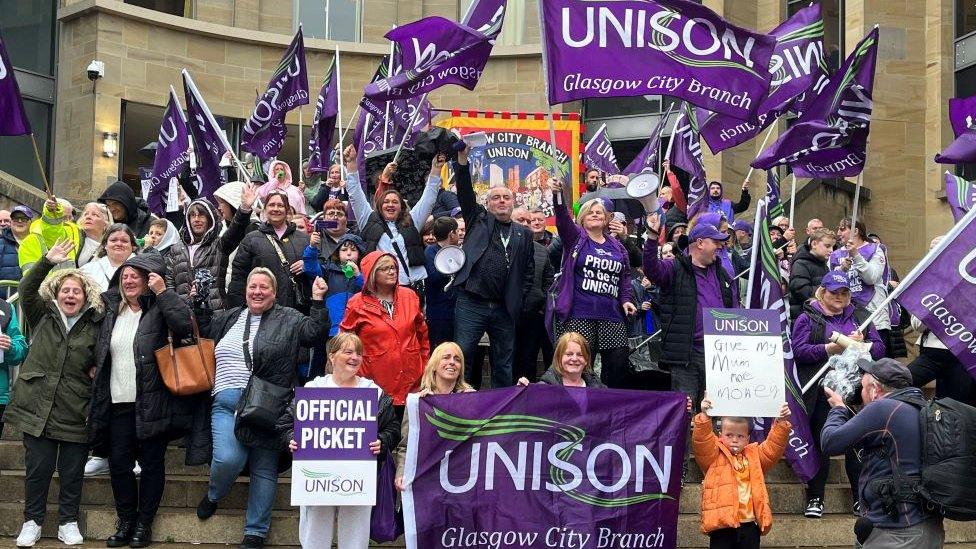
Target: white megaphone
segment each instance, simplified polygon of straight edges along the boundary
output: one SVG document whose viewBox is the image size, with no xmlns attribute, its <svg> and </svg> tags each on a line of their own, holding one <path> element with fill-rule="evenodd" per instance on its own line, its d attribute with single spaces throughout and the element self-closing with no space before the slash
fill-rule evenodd
<svg viewBox="0 0 976 549">
<path fill-rule="evenodd" d="M 463 248 L 453 245 L 442 247 L 435 255 L 434 260 L 435 269 L 442 274 L 450 276 L 450 280 L 444 288 L 445 293 L 453 282 L 455 274 L 461 270 L 465 261 L 465 256 Z"/>
<path fill-rule="evenodd" d="M 838 332 L 835 331 L 831 333 L 830 338 L 829 338 L 831 342 L 839 344 L 846 349 L 851 347 L 858 348 L 862 353 L 869 354 L 873 343 L 868 341 L 860 342 L 853 339 Z"/>
<path fill-rule="evenodd" d="M 660 183 L 659 177 L 652 171 L 645 171 L 635 176 L 631 177 L 626 189 L 629 196 L 639 201 L 647 214 L 658 210 L 658 204 L 656 192 Z"/>
</svg>

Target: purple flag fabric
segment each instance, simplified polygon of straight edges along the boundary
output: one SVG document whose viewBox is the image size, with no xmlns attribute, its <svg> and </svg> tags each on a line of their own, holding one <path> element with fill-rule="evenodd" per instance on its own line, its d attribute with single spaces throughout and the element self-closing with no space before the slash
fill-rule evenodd
<svg viewBox="0 0 976 549">
<path fill-rule="evenodd" d="M 158 135 L 157 144 L 147 200 L 150 211 L 160 217 L 164 217 L 166 213 L 166 203 L 171 179 L 178 179 L 189 164 L 189 142 L 187 122 L 174 89 L 170 86 L 170 94 L 167 106 L 162 119 Z"/>
<path fill-rule="evenodd" d="M 578 547 L 625 547 L 639 539 L 642 547 L 676 548 L 681 471 L 688 426 L 685 395 L 680 393 L 561 387 L 536 384 L 525 387 L 448 395 L 410 396 L 407 402 L 409 436 L 404 478 L 403 505 L 407 548 L 433 549 L 449 547 L 543 547 L 549 546 Z"/>
<path fill-rule="evenodd" d="M 792 127 L 782 134 L 776 142 L 761 153 L 751 165 L 758 169 L 768 169 L 781 164 L 789 164 L 798 178 L 830 178 L 856 176 L 863 170 L 866 160 L 866 146 L 872 111 L 872 97 L 879 31 L 876 26 L 858 45 L 838 72 L 832 76 L 829 83 Z"/>
<path fill-rule="evenodd" d="M 951 98 L 948 105 L 950 122 L 952 126 L 955 137 L 958 137 L 974 126 L 974 117 L 976 117 L 976 95 L 965 98 Z"/>
<path fill-rule="evenodd" d="M 583 99 L 660 94 L 678 97 L 701 107 L 741 119 L 753 119 L 770 85 L 769 63 L 775 46 L 775 38 L 732 25 L 704 6 L 687 0 L 550 0 L 540 3 L 544 62 L 547 68 L 549 104 L 554 104 Z"/>
<path fill-rule="evenodd" d="M 772 31 L 770 35 L 776 38 L 776 44 L 769 67 L 771 81 L 768 93 L 759 103 L 756 122 L 747 121 L 701 109 L 698 114 L 701 135 L 714 154 L 752 139 L 779 117 L 792 108 L 794 101 L 809 91 L 812 98 L 828 83 L 827 68 L 823 56 L 823 37 L 824 31 L 820 4 L 814 4 L 800 10 Z"/>
<path fill-rule="evenodd" d="M 766 192 L 768 215 L 770 221 L 784 215 L 784 207 L 781 201 L 780 188 L 780 180 L 775 169 L 766 170 L 767 180 L 766 186 L 767 194 Z"/>
<path fill-rule="evenodd" d="M 33 133 L 30 124 L 25 112 L 18 84 L 16 80 L 12 64 L 4 44 L 2 36 L 0 36 L 0 135 L 7 136 L 27 135 Z"/>
<path fill-rule="evenodd" d="M 643 148 L 627 166 L 622 173 L 626 175 L 631 176 L 638 174 L 646 170 L 656 171 L 660 149 L 661 136 L 669 117 L 671 111 L 669 109 L 668 113 L 661 117 L 652 131 L 647 142 Z"/>
<path fill-rule="evenodd" d="M 326 71 L 321 89 L 316 103 L 316 107 L 308 145 L 309 150 L 308 171 L 312 173 L 326 173 L 330 168 L 331 154 L 338 110 L 338 79 L 335 73 L 335 58 L 332 63 Z"/>
<path fill-rule="evenodd" d="M 241 149 L 256 155 L 264 160 L 277 156 L 287 135 L 287 128 L 284 123 L 285 114 L 297 106 L 309 103 L 308 78 L 302 30 L 301 26 L 273 74 L 266 91 L 256 102 L 253 113 L 241 128 Z"/>
<path fill-rule="evenodd" d="M 390 119 L 390 124 L 395 125 L 396 129 L 388 132 L 388 139 L 390 144 L 398 144 L 403 136 L 403 131 L 410 130 L 412 134 L 422 131 L 431 124 L 433 116 L 433 106 L 426 98 L 415 97 L 385 101 L 364 96 L 360 104 L 365 111 L 372 117 L 373 121 L 379 121 L 385 119 L 389 113 Z M 371 80 L 371 84 L 381 81 L 387 77 L 389 56 L 384 56 Z M 399 54 L 395 52 L 393 64 L 394 71 L 399 71 Z M 414 121 L 412 128 L 410 123 L 412 118 Z M 407 146 L 412 145 L 408 139 Z M 417 118 L 413 118 L 415 113 Z"/>
<path fill-rule="evenodd" d="M 953 228 L 936 248 L 932 249 L 912 271 L 905 277 L 893 293 L 898 303 L 915 316 L 956 356 L 971 375 L 976 379 L 976 249 L 972 246 L 976 239 L 976 209 L 971 209 Z"/>
<path fill-rule="evenodd" d="M 785 455 L 786 459 L 798 477 L 804 482 L 810 481 L 818 472 L 820 464 L 819 451 L 812 434 L 808 415 L 800 390 L 801 384 L 793 356 L 786 303 L 782 291 L 782 279 L 769 232 L 770 222 L 768 203 L 764 198 L 757 206 L 754 228 L 755 244 L 752 249 L 751 268 L 746 302 L 749 309 L 776 310 L 780 315 L 783 338 L 783 346 L 786 388 L 786 399 L 791 411 L 790 422 L 792 426 Z M 755 418 L 758 427 L 753 432 L 762 439 L 768 431 L 765 418 Z"/>
<path fill-rule="evenodd" d="M 957 137 L 940 153 L 936 154 L 934 159 L 936 163 L 951 164 L 963 164 L 976 162 L 976 127 L 965 131 Z"/>
<path fill-rule="evenodd" d="M 686 193 L 688 206 L 687 217 L 692 220 L 707 202 L 707 191 L 708 185 L 702 155 L 697 119 L 694 108 L 685 102 L 682 113 L 676 123 L 671 138 L 675 142 L 671 147 L 669 159 L 672 166 L 680 168 L 689 174 L 690 178 L 688 192 Z"/>
<path fill-rule="evenodd" d="M 956 223 L 970 210 L 976 205 L 976 182 L 971 182 L 954 175 L 947 171 L 945 174 L 945 179 L 947 200 Z"/>
<path fill-rule="evenodd" d="M 606 174 L 615 175 L 620 173 L 616 157 L 609 139 L 606 133 L 606 124 L 603 124 L 591 138 L 584 147 L 583 156 L 583 162 L 587 169 L 596 169 Z"/>
<path fill-rule="evenodd" d="M 481 18 L 490 12 L 492 19 L 476 21 L 472 19 L 465 25 L 437 16 L 428 17 L 394 29 L 384 36 L 396 43 L 402 57 L 402 70 L 385 79 L 366 85 L 365 95 L 372 99 L 405 99 L 418 96 L 448 84 L 453 84 L 471 90 L 475 88 L 485 66 L 503 22 L 505 2 L 500 0 L 479 0 L 485 7 L 473 7 L 470 12 Z"/>
<path fill-rule="evenodd" d="M 224 133 L 217 123 L 188 72 L 184 69 L 182 73 L 184 84 L 184 91 L 187 109 L 188 126 L 197 160 L 195 184 L 198 196 L 212 199 L 214 191 L 226 182 L 220 164 L 221 159 L 232 151 Z"/>
</svg>

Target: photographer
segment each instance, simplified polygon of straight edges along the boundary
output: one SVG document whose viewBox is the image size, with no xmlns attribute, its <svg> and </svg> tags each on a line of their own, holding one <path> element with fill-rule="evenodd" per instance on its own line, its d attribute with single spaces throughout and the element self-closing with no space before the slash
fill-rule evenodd
<svg viewBox="0 0 976 549">
<path fill-rule="evenodd" d="M 841 395 L 828 388 L 824 389 L 831 409 L 821 435 L 822 451 L 829 455 L 840 455 L 853 448 L 859 452 L 863 461 L 857 494 L 868 520 L 873 528 L 868 535 L 859 534 L 859 540 L 864 548 L 896 548 L 931 549 L 943 547 L 945 534 L 941 518 L 938 514 L 927 511 L 912 489 L 912 476 L 917 481 L 922 465 L 922 440 L 918 408 L 899 398 L 923 399 L 920 389 L 911 387 L 912 377 L 908 369 L 894 359 L 882 358 L 876 361 L 861 361 L 858 365 L 862 372 L 860 396 L 866 406 L 855 415 L 847 408 Z M 899 492 L 910 497 L 899 497 Z"/>
</svg>

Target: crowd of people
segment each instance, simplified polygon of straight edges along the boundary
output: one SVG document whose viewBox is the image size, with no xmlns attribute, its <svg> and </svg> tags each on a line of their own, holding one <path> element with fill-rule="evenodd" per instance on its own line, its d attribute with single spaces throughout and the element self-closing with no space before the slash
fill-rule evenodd
<svg viewBox="0 0 976 549">
<path fill-rule="evenodd" d="M 411 206 L 394 186 L 395 163 L 367 185 L 361 180 L 352 146 L 323 178 L 294 183 L 287 162 L 272 162 L 267 184 L 227 183 L 210 199 L 183 200 L 179 210 L 158 219 L 125 182 L 114 183 L 75 220 L 72 203 L 51 195 L 39 214 L 24 206 L 0 212 L 0 279 L 18 283 L 22 314 L 0 299 L 0 408 L 4 422 L 23 432 L 26 466 L 24 524 L 16 545 L 30 548 L 41 536 L 47 492 L 55 469 L 60 479 L 58 538 L 69 546 L 83 542 L 77 523 L 85 474 L 109 473 L 119 523 L 107 546 L 147 547 L 166 484 L 166 447 L 181 444 L 188 465 L 210 465 L 210 484 L 196 511 L 200 520 L 211 518 L 245 466 L 251 478 L 241 548 L 261 548 L 267 538 L 279 474 L 288 468 L 294 445 L 291 407 L 270 420 L 239 414 L 246 393 L 254 382 L 282 398 L 294 386 L 374 388 L 380 395 L 378 439 L 369 448 L 381 459 L 389 450 L 397 464 L 396 486 L 402 490 L 408 425 L 403 412 L 408 394 L 449 394 L 478 390 L 487 376 L 492 388 L 542 383 L 572 387 L 681 391 L 689 396 L 689 411 L 707 411 L 702 308 L 742 306 L 751 247 L 758 238 L 750 221 L 734 218 L 751 204 L 747 181 L 736 203 L 725 196 L 721 182 L 710 183 L 707 197 L 690 207 L 670 169 L 657 212 L 635 218 L 614 213 L 630 208 L 599 197 L 574 206 L 565 202 L 562 183 L 551 179 L 556 232 L 548 230 L 544 212 L 520 207 L 508 186 L 490 187 L 483 205 L 476 196 L 465 148 L 452 160 L 457 196 L 443 186 L 444 154 L 434 157 L 423 193 Z M 805 384 L 842 346 L 829 338 L 833 331 L 872 344 L 863 379 L 865 409 L 853 419 L 838 395 L 816 388 L 803 395 L 810 426 L 822 454 L 820 473 L 807 484 L 805 517 L 822 517 L 830 454 L 844 454 L 853 493 L 852 511 L 877 526 L 867 545 L 895 531 L 935 547 L 942 528 L 922 505 L 881 506 L 869 481 L 892 472 L 856 451 L 919 436 L 903 406 L 884 412 L 900 421 L 891 436 L 879 435 L 862 415 L 880 415 L 888 395 L 936 382 L 936 394 L 976 402 L 972 378 L 939 340 L 922 331 L 919 357 L 907 366 L 896 360 L 907 356 L 903 332 L 913 320 L 893 306 L 862 331 L 859 327 L 899 282 L 882 243 L 861 221 L 839 220 L 835 231 L 813 218 L 799 234 L 784 217 L 769 227 L 789 302 L 792 341 L 800 379 Z M 722 417 L 718 436 L 708 415 L 694 417 L 694 458 L 737 513 L 703 504 L 702 529 L 717 547 L 756 547 L 773 520 L 761 474 L 782 455 L 789 426 L 786 409 L 763 445 L 749 444 L 748 422 Z M 154 351 L 196 333 L 215 341 L 216 376 L 211 392 L 179 397 L 162 382 Z M 370 508 L 301 507 L 299 537 L 305 547 L 330 547 L 336 533 L 340 547 L 361 548 L 369 543 Z M 462 269 L 449 275 L 435 268 L 438 251 L 457 246 L 465 253 Z M 919 472 L 918 446 L 902 445 L 895 459 L 907 475 Z M 655 347 L 657 368 L 635 368 L 634 350 Z M 585 179 L 593 191 L 603 184 L 600 172 L 589 171 Z M 16 382 L 7 372 L 20 365 Z"/>
</svg>

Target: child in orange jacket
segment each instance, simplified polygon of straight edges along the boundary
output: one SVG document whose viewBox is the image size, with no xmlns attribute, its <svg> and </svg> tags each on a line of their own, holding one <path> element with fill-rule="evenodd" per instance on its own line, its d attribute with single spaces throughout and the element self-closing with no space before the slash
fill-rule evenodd
<svg viewBox="0 0 976 549">
<path fill-rule="evenodd" d="M 763 475 L 784 455 L 791 427 L 786 419 L 791 413 L 785 402 L 765 441 L 761 443 L 750 443 L 749 419 L 734 417 L 720 417 L 720 435 L 716 436 L 712 426 L 712 419 L 706 413 L 713 405 L 706 395 L 701 404 L 702 412 L 694 417 L 693 442 L 694 457 L 704 474 L 701 508 L 701 531 L 709 536 L 711 549 L 728 548 L 738 549 L 759 548 L 760 536 L 768 533 L 772 524 L 772 514 Z"/>
</svg>

